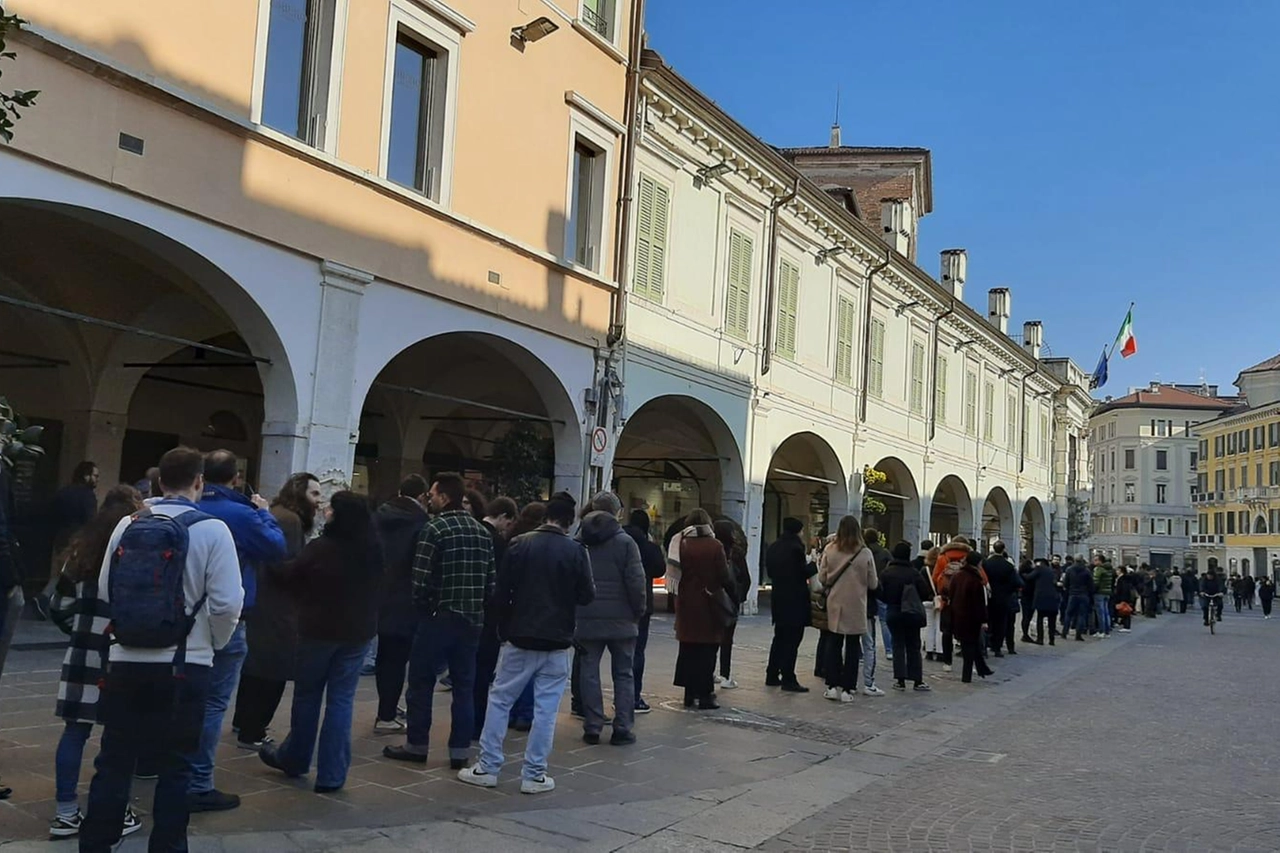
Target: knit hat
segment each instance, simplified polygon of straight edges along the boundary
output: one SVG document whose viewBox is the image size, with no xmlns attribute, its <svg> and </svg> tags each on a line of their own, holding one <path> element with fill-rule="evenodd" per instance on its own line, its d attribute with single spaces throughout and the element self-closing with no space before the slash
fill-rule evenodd
<svg viewBox="0 0 1280 853">
<path fill-rule="evenodd" d="M 896 544 L 893 548 L 891 554 L 893 559 L 901 561 L 906 561 L 911 558 L 912 550 L 911 545 L 907 542 L 903 541 Z"/>
</svg>

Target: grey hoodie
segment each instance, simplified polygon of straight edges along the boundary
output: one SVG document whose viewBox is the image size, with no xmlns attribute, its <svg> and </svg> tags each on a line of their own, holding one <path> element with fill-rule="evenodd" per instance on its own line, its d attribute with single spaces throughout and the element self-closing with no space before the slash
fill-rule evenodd
<svg viewBox="0 0 1280 853">
<path fill-rule="evenodd" d="M 638 634 L 638 622 L 645 612 L 645 593 L 646 579 L 637 544 L 622 528 L 617 518 L 610 513 L 598 511 L 588 514 L 582 521 L 577 537 L 588 549 L 596 592 L 594 602 L 577 608 L 575 639 L 594 640 L 635 638 Z"/>
</svg>

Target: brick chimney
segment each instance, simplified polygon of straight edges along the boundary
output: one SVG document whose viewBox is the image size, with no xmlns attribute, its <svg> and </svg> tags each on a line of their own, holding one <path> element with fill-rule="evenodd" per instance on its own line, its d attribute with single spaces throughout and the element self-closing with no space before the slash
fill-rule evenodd
<svg viewBox="0 0 1280 853">
<path fill-rule="evenodd" d="M 967 251 L 963 249 L 949 249 L 941 251 L 941 268 L 940 279 L 943 286 L 949 288 L 956 300 L 963 301 L 964 290 L 967 268 Z"/>
<path fill-rule="evenodd" d="M 989 290 L 989 299 L 988 320 L 1003 334 L 1008 334 L 1008 325 L 1011 314 L 1011 294 L 1009 288 L 997 288 Z"/>
</svg>

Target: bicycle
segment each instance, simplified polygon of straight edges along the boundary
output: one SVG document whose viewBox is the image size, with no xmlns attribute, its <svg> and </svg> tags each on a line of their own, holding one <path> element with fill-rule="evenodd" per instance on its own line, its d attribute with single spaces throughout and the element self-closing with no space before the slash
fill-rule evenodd
<svg viewBox="0 0 1280 853">
<path fill-rule="evenodd" d="M 1200 593 L 1200 597 L 1206 600 L 1205 607 L 1207 624 L 1210 629 L 1211 635 L 1216 633 L 1215 626 L 1222 619 L 1223 593 L 1212 594 Z"/>
</svg>

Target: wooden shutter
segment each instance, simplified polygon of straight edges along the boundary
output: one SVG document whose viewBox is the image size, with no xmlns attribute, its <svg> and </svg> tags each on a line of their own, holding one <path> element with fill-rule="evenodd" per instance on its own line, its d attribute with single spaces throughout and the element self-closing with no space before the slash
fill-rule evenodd
<svg viewBox="0 0 1280 853">
<path fill-rule="evenodd" d="M 633 276 L 633 291 L 638 297 L 659 303 L 663 301 L 664 294 L 665 264 L 669 208 L 669 191 L 647 175 L 641 175 L 639 184 L 635 266 Z"/>
<path fill-rule="evenodd" d="M 780 263 L 779 280 L 779 288 L 778 321 L 775 344 L 775 350 L 778 354 L 791 358 L 795 358 L 796 348 L 798 300 L 798 292 L 800 269 L 795 265 L 785 260 Z"/>
<path fill-rule="evenodd" d="M 975 435 L 977 430 L 978 384 L 977 374 L 971 371 L 966 371 L 965 388 L 965 429 L 967 434 Z"/>
<path fill-rule="evenodd" d="M 947 420 L 947 387 L 948 359 L 943 355 L 938 355 L 935 364 L 935 407 L 934 416 L 936 421 L 945 424 Z"/>
<path fill-rule="evenodd" d="M 750 314 L 752 253 L 753 245 L 751 238 L 735 230 L 731 230 L 730 236 L 727 295 L 725 317 L 725 329 L 727 333 L 744 340 L 747 338 Z"/>
<path fill-rule="evenodd" d="M 872 320 L 871 327 L 871 363 L 869 367 L 869 393 L 874 396 L 883 397 L 884 342 L 885 330 L 884 322 L 877 320 Z"/>
<path fill-rule="evenodd" d="M 854 329 L 854 307 L 852 301 L 842 298 L 839 301 L 836 336 L 836 381 L 847 384 L 852 382 L 853 339 Z"/>
<path fill-rule="evenodd" d="M 909 404 L 911 410 L 916 413 L 923 413 L 924 401 L 925 348 L 923 344 L 918 342 L 913 342 L 910 361 L 911 381 Z"/>
</svg>

